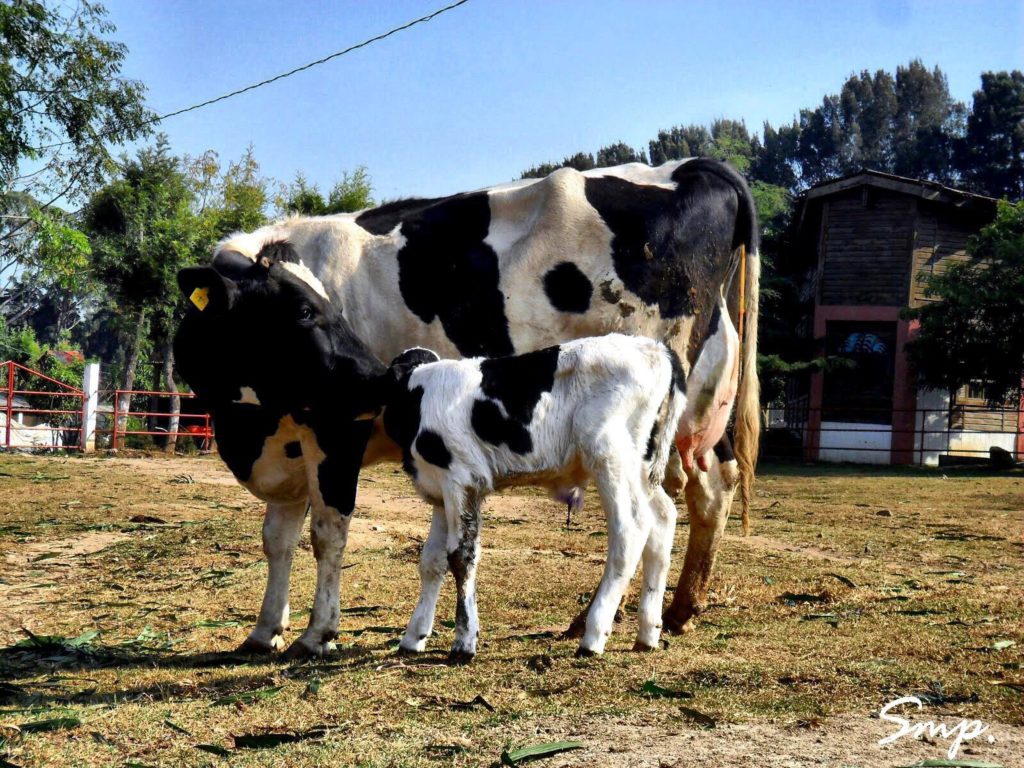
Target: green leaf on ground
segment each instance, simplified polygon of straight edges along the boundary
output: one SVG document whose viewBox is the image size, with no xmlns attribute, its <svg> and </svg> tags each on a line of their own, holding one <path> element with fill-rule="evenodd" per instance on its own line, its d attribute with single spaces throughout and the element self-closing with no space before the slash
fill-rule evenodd
<svg viewBox="0 0 1024 768">
<path fill-rule="evenodd" d="M 659 685 L 651 678 L 643 683 L 640 690 L 643 693 L 651 697 L 660 698 L 665 698 L 688 699 L 693 697 L 692 693 L 682 690 L 666 688 Z"/>
<path fill-rule="evenodd" d="M 584 743 L 572 741 L 562 741 L 539 744 L 521 748 L 512 751 L 504 750 L 501 755 L 501 763 L 507 766 L 514 766 L 548 757 L 565 752 L 584 748 Z"/>
</svg>

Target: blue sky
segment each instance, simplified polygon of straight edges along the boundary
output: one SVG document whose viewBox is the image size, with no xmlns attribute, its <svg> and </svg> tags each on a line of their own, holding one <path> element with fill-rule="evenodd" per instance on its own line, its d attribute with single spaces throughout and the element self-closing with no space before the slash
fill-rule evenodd
<svg viewBox="0 0 1024 768">
<path fill-rule="evenodd" d="M 837 91 L 851 71 L 895 68 L 915 57 L 946 72 L 954 97 L 968 102 L 983 70 L 1024 69 L 1024 1 L 902 0 L 673 2 L 652 0 L 470 0 L 466 5 L 388 39 L 272 85 L 163 123 L 175 152 L 194 154 L 214 148 L 224 161 L 238 158 L 250 142 L 266 176 L 290 180 L 298 170 L 325 189 L 346 170 L 365 164 L 372 178 L 377 198 L 444 194 L 516 178 L 526 167 L 621 140 L 642 148 L 661 129 L 684 123 L 708 123 L 717 117 L 743 118 L 751 128 L 790 121 L 802 107 L 814 107 L 825 93 Z M 159 112 L 171 111 L 272 76 L 370 37 L 445 5 L 445 0 L 292 0 L 106 0 L 117 38 L 130 47 L 123 74 L 147 83 L 149 106 Z"/>
</svg>

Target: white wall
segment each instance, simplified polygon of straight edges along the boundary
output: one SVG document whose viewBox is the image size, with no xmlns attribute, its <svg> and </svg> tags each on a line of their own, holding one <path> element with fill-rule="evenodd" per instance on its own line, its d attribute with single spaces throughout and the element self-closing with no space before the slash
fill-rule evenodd
<svg viewBox="0 0 1024 768">
<path fill-rule="evenodd" d="M 919 389 L 917 395 L 917 405 L 918 411 L 915 416 L 914 463 L 919 463 L 929 466 L 938 466 L 939 455 L 947 452 L 947 435 L 945 431 L 948 426 L 950 399 L 948 392 L 932 389 Z"/>
<path fill-rule="evenodd" d="M 818 460 L 828 462 L 850 462 L 864 464 L 879 464 L 886 465 L 891 462 L 892 429 L 890 425 L 821 421 Z"/>
</svg>

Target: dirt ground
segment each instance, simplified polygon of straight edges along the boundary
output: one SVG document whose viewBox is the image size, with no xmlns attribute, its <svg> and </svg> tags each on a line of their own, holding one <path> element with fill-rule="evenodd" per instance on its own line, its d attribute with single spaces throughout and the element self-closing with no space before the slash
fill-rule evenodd
<svg viewBox="0 0 1024 768">
<path fill-rule="evenodd" d="M 0 455 L 0 766 L 327 765 L 391 766 L 494 765 L 506 750 L 569 739 L 581 747 L 543 759 L 542 766 L 905 766 L 946 757 L 952 740 L 940 733 L 878 745 L 899 726 L 879 719 L 879 709 L 899 697 L 917 696 L 924 707 L 893 710 L 913 724 L 979 721 L 985 733 L 962 744 L 957 759 L 1005 766 L 1024 766 L 1024 474 L 793 466 L 763 466 L 757 483 L 751 538 L 732 520 L 713 581 L 712 605 L 695 632 L 670 639 L 661 653 L 631 653 L 636 618 L 628 614 L 602 658 L 576 660 L 574 643 L 556 637 L 595 586 L 603 563 L 603 518 L 594 496 L 567 528 L 564 508 L 533 492 L 496 494 L 486 506 L 480 577 L 482 641 L 479 657 L 466 668 L 443 663 L 452 634 L 453 587 L 446 585 L 429 651 L 418 659 L 394 653 L 417 594 L 416 563 L 430 514 L 395 466 L 379 466 L 363 475 L 343 579 L 341 632 L 336 653 L 320 661 L 293 663 L 233 655 L 256 617 L 266 572 L 260 541 L 261 504 L 240 489 L 216 458 L 75 458 Z M 292 584 L 293 630 L 306 622 L 314 579 L 308 535 L 296 557 Z M 677 534 L 674 579 L 681 564 L 687 532 L 684 514 Z"/>
</svg>

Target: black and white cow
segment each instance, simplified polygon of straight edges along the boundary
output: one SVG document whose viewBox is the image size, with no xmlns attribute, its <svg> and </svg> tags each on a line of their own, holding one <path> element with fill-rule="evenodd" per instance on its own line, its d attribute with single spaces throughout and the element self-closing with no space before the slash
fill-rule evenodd
<svg viewBox="0 0 1024 768">
<path fill-rule="evenodd" d="M 203 280 L 240 278 L 254 266 L 280 266 L 343 311 L 352 333 L 371 353 L 361 374 L 369 382 L 377 364 L 414 345 L 435 349 L 444 357 L 498 356 L 531 351 L 573 339 L 619 331 L 662 340 L 679 355 L 687 378 L 687 432 L 678 443 L 685 465 L 670 460 L 669 479 L 683 486 L 690 516 L 690 535 L 684 568 L 664 625 L 673 632 L 688 628 L 705 603 L 708 582 L 736 486 L 746 500 L 759 434 L 756 351 L 758 265 L 756 213 L 745 180 L 728 165 L 709 159 L 693 159 L 655 167 L 633 164 L 584 172 L 563 168 L 546 177 L 443 198 L 402 200 L 356 214 L 294 218 L 224 240 Z M 289 622 L 288 583 L 292 557 L 309 504 L 318 566 L 317 589 L 309 626 L 288 650 L 293 656 L 327 651 L 337 627 L 339 568 L 360 465 L 388 456 L 393 446 L 362 404 L 358 378 L 349 398 L 339 389 L 322 402 L 315 421 L 303 412 L 305 395 L 322 383 L 291 367 L 290 330 L 242 322 L 226 304 L 219 313 L 205 303 L 221 289 L 203 285 L 192 272 L 179 280 L 192 303 L 175 341 L 178 370 L 212 411 L 219 452 L 239 481 L 268 504 L 262 535 L 270 573 L 259 618 L 244 647 L 257 651 L 281 650 Z M 735 401 L 736 456 L 714 451 Z M 743 279 L 730 280 L 741 248 L 747 254 Z M 746 318 L 741 351 L 735 328 L 745 308 Z M 714 311 L 724 289 L 729 312 Z M 266 396 L 254 385 L 269 377 Z"/>
<path fill-rule="evenodd" d="M 662 603 L 670 561 L 676 515 L 674 503 L 661 486 L 685 403 L 683 373 L 678 357 L 665 344 L 643 337 L 611 335 L 581 339 L 517 356 L 440 361 L 434 353 L 417 348 L 395 358 L 389 370 L 396 382 L 385 401 L 384 422 L 387 433 L 403 448 L 403 464 L 421 495 L 434 505 L 433 522 L 420 559 L 421 594 L 400 647 L 405 651 L 422 652 L 432 631 L 438 593 L 448 570 L 452 571 L 458 592 L 451 660 L 463 662 L 475 656 L 479 629 L 476 601 L 476 574 L 480 550 L 481 505 L 487 494 L 504 487 L 541 484 L 561 499 L 593 478 L 604 508 L 608 526 L 608 553 L 604 574 L 589 610 L 578 655 L 602 654 L 621 598 L 642 557 L 644 582 L 639 603 L 638 651 L 656 649 L 662 625 Z"/>
</svg>

